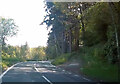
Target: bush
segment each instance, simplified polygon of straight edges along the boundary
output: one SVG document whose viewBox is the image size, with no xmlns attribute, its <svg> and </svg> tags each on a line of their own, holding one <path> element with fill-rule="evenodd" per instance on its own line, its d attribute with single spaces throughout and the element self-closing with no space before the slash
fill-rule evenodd
<svg viewBox="0 0 120 84">
<path fill-rule="evenodd" d="M 18 62 L 19 62 L 23 60 L 15 57 L 2 57 L 2 70 L 4 71 L 9 67 Z"/>
<path fill-rule="evenodd" d="M 105 46 L 101 45 L 95 45 L 97 46 L 90 47 L 86 47 L 82 48 L 85 50 L 85 55 L 81 57 L 82 59 L 85 63 L 85 65 L 84 65 L 82 70 L 81 71 L 85 74 L 91 77 L 99 79 L 106 81 L 114 82 L 118 81 L 118 68 L 117 64 L 114 64 L 114 65 L 107 62 L 105 58 L 104 60 L 104 52 L 103 47 Z"/>
<path fill-rule="evenodd" d="M 70 59 L 71 55 L 70 53 L 66 53 L 68 54 L 63 54 L 60 56 L 54 59 L 54 62 L 53 60 L 52 64 L 57 65 L 58 65 L 62 64 L 66 62 Z"/>
</svg>

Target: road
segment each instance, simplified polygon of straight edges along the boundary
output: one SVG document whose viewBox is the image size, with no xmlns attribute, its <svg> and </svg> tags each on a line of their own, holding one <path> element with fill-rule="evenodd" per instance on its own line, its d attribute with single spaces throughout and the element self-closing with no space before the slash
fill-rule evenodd
<svg viewBox="0 0 120 84">
<path fill-rule="evenodd" d="M 33 61 L 29 61 L 27 62 L 22 62 L 17 64 L 13 66 L 5 73 L 4 74 L 2 77 L 2 81 L 3 83 L 8 82 L 41 82 L 49 84 L 54 84 L 56 82 L 77 82 L 75 83 L 80 82 L 89 82 L 91 81 L 81 76 L 76 75 L 64 70 L 52 65 L 49 61 L 37 61 L 39 62 Z"/>
</svg>

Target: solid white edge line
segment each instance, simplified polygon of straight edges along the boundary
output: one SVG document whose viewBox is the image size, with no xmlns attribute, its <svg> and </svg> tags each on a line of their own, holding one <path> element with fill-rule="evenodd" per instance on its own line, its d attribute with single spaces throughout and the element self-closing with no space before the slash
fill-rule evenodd
<svg viewBox="0 0 120 84">
<path fill-rule="evenodd" d="M 42 76 L 45 80 L 51 84 L 54 84 L 44 76 Z"/>
<path fill-rule="evenodd" d="M 11 69 L 16 65 L 20 63 L 17 63 L 15 64 L 10 67 L 4 72 L 0 75 L 0 79 Z"/>
<path fill-rule="evenodd" d="M 79 77 L 79 75 L 75 75 L 73 76 Z"/>
<path fill-rule="evenodd" d="M 86 78 L 82 78 L 88 81 L 90 81 L 90 80 Z"/>
<path fill-rule="evenodd" d="M 84 77 L 81 77 L 84 79 L 88 81 L 92 81 L 91 80 Z M 68 74 L 73 74 L 70 72 L 68 72 Z M 80 76 L 78 75 L 74 75 L 78 77 Z M 52 65 L 55 67 L 57 66 Z M 59 69 L 61 69 L 60 67 Z M 50 61 L 50 63 L 51 63 L 51 62 Z"/>
<path fill-rule="evenodd" d="M 45 80 L 51 84 L 54 84 L 48 80 L 45 76 L 42 76 Z M 84 79 L 88 81 L 92 81 L 84 77 L 81 77 Z M 37 72 L 39 72 L 39 70 L 35 67 L 34 67 Z M 54 67 L 57 67 L 53 65 L 52 65 L 50 61 L 49 63 Z M 71 74 L 73 73 L 69 72 L 67 73 Z M 79 78 L 79 75 L 75 75 L 73 76 L 78 76 Z M 59 69 L 61 69 L 60 67 Z"/>
</svg>

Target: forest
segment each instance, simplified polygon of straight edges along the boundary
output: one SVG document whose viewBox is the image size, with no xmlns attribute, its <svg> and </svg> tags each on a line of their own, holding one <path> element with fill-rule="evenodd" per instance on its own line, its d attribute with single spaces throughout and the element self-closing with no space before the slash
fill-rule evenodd
<svg viewBox="0 0 120 84">
<path fill-rule="evenodd" d="M 111 81 L 118 81 L 120 77 L 119 78 L 119 73 L 120 53 L 120 48 L 119 50 L 120 42 L 120 11 L 120 2 L 113 3 L 113 2 L 106 3 L 102 2 L 71 2 L 67 3 L 63 2 L 47 2 L 45 3 L 46 13 L 47 13 L 41 25 L 45 24 L 47 25 L 47 29 L 50 29 L 49 34 L 47 35 L 49 35 L 46 47 L 42 47 L 40 46 L 36 48 L 29 48 L 28 44 L 27 43 L 23 45 L 19 46 L 13 46 L 6 44 L 7 37 L 11 37 L 17 34 L 18 30 L 17 29 L 17 24 L 16 26 L 13 19 L 0 18 L 0 33 L 1 53 L 3 70 L 5 70 L 10 66 L 15 63 L 22 61 L 29 61 L 34 60 L 32 61 L 47 60 L 53 60 L 52 64 L 56 65 L 60 65 L 65 63 L 73 59 L 79 60 L 83 62 L 84 63 L 83 67 L 78 70 L 85 74 L 94 78 L 96 78 Z"/>
<path fill-rule="evenodd" d="M 64 64 L 70 60 L 75 59 L 79 59 L 83 61 L 84 63 L 83 67 L 79 70 L 83 73 L 95 78 L 96 77 L 105 80 L 118 81 L 119 76 L 118 74 L 120 59 L 120 48 L 119 50 L 120 42 L 120 23 L 120 2 L 118 3 L 108 2 L 110 3 L 101 2 L 103 3 L 95 2 L 88 3 L 86 2 L 71 2 L 67 3 L 63 2 L 64 3 L 52 2 L 47 2 L 46 5 L 46 11 L 47 13 L 42 24 L 46 24 L 47 25 L 47 29 L 50 29 L 48 41 L 48 45 L 46 49 L 46 56 L 51 59 L 55 59 L 52 64 L 59 65 Z"/>
<path fill-rule="evenodd" d="M 5 47 L 6 48 L 2 50 L 2 57 L 1 55 L 2 59 L 2 66 L 3 68 L 2 69 L 3 71 L 7 69 L 9 67 L 16 63 L 20 62 L 31 61 L 41 61 L 46 59 L 45 56 L 45 47 L 41 47 L 41 46 L 34 48 L 29 48 L 28 44 L 26 42 L 26 44 L 19 47 L 20 46 L 14 46 L 8 45 Z"/>
</svg>

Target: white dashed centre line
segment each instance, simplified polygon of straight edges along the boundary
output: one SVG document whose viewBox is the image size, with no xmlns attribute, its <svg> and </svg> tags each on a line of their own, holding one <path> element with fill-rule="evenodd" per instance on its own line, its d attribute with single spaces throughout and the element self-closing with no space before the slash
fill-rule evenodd
<svg viewBox="0 0 120 84">
<path fill-rule="evenodd" d="M 34 67 L 37 72 L 39 72 L 39 70 L 35 67 Z"/>
<path fill-rule="evenodd" d="M 48 83 L 53 84 L 50 80 L 47 80 L 49 79 L 44 76 L 42 76 Z M 40 71 L 34 66 L 35 70 L 38 72 Z"/>
<path fill-rule="evenodd" d="M 42 76 L 45 80 L 51 84 L 54 84 L 49 80 L 47 80 L 49 79 L 44 76 Z"/>
</svg>

